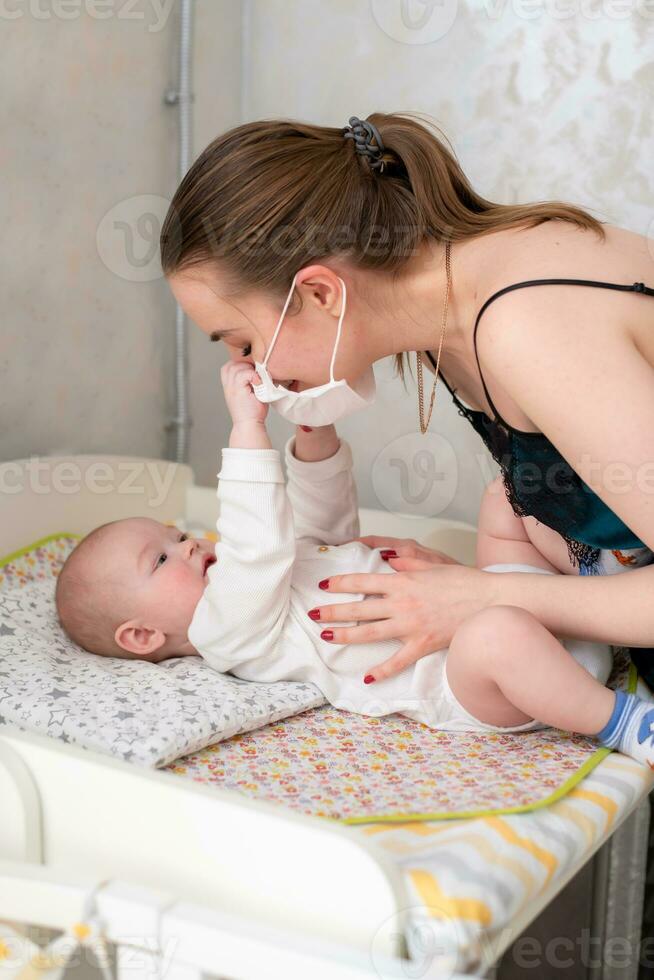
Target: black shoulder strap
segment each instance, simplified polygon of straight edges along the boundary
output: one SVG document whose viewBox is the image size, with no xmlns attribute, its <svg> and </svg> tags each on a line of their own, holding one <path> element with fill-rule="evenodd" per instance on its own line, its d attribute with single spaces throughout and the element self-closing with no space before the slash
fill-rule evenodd
<svg viewBox="0 0 654 980">
<path fill-rule="evenodd" d="M 576 285 L 607 288 L 622 291 L 632 291 L 654 296 L 654 288 L 646 287 L 641 281 L 628 285 L 581 279 L 550 278 L 525 281 L 512 284 L 499 290 L 484 302 L 477 316 L 473 333 L 473 343 L 480 376 L 486 397 L 497 421 L 503 422 L 492 401 L 482 374 L 476 347 L 476 337 L 477 329 L 481 316 L 489 305 L 496 299 L 506 293 L 516 289 L 537 285 L 556 284 Z"/>
</svg>

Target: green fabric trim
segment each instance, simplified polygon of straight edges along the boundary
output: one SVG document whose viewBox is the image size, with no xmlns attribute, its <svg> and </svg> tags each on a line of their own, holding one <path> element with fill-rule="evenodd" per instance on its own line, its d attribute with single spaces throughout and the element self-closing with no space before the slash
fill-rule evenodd
<svg viewBox="0 0 654 980">
<path fill-rule="evenodd" d="M 542 800 L 516 807 L 473 811 L 421 813 L 404 813 L 387 815 L 341 818 L 325 818 L 341 824 L 385 823 L 398 823 L 414 821 L 430 821 L 485 817 L 527 812 L 549 806 L 566 795 L 613 750 L 602 746 L 594 752 L 579 769 L 556 790 Z M 638 679 L 638 674 L 634 664 L 630 662 L 627 686 L 627 693 L 635 693 Z"/>
<path fill-rule="evenodd" d="M 0 569 L 10 562 L 24 555 L 35 548 L 40 547 L 49 542 L 64 537 L 68 537 L 81 539 L 83 536 L 70 532 L 59 532 L 37 540 L 23 548 L 16 551 L 1 559 L 0 560 Z"/>
</svg>

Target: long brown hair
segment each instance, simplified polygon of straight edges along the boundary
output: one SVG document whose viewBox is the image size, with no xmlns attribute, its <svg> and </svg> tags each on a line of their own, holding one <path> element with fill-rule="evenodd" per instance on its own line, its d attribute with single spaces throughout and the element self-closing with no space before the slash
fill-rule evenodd
<svg viewBox="0 0 654 980">
<path fill-rule="evenodd" d="M 357 153 L 353 139 L 343 139 L 349 128 L 322 126 L 285 119 L 255 121 L 233 128 L 211 142 L 192 165 L 174 195 L 161 232 L 161 264 L 166 276 L 206 263 L 218 263 L 226 294 L 257 289 L 285 298 L 295 272 L 303 266 L 336 256 L 346 257 L 357 268 L 397 273 L 427 238 L 454 242 L 522 224 L 533 227 L 552 219 L 566 220 L 606 238 L 602 223 L 579 207 L 557 201 L 504 205 L 491 202 L 475 192 L 437 125 L 419 113 L 373 113 L 367 118 L 378 128 L 384 145 L 384 172 L 371 169 L 369 159 Z M 395 354 L 395 366 L 404 380 L 403 352 Z"/>
</svg>

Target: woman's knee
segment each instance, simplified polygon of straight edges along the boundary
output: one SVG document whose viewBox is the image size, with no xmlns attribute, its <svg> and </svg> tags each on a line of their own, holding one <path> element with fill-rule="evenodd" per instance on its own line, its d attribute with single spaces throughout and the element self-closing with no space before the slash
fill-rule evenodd
<svg viewBox="0 0 654 980">
<path fill-rule="evenodd" d="M 478 534 L 506 540 L 529 540 L 521 518 L 516 515 L 507 497 L 503 478 L 499 475 L 486 487 L 481 499 L 478 521 Z"/>
</svg>

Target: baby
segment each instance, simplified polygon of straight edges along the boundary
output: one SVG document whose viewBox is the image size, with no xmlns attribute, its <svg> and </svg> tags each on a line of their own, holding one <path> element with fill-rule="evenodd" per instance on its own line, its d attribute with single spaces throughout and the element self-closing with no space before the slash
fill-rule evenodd
<svg viewBox="0 0 654 980">
<path fill-rule="evenodd" d="M 233 425 L 228 448 L 223 448 L 218 487 L 218 545 L 199 540 L 145 517 L 120 520 L 96 528 L 72 551 L 57 579 L 56 604 L 61 624 L 73 640 L 92 653 L 153 661 L 198 654 L 217 670 L 255 681 L 312 681 L 335 707 L 377 717 L 396 711 L 441 731 L 515 732 L 552 726 L 597 737 L 598 741 L 654 766 L 654 749 L 650 727 L 654 722 L 654 704 L 604 687 L 612 666 L 608 645 L 555 637 L 527 611 L 511 606 L 492 606 L 462 622 L 447 648 L 431 652 L 392 677 L 380 678 L 371 689 L 369 672 L 402 646 L 397 639 L 354 644 L 340 643 L 316 621 L 328 577 L 351 572 L 396 574 L 380 550 L 360 539 L 357 498 L 350 447 L 330 425 L 312 429 L 300 426 L 285 445 L 286 483 L 279 452 L 272 447 L 264 424 L 269 406 L 257 400 L 251 386 L 259 380 L 250 363 L 230 361 L 222 367 L 221 378 Z M 514 561 L 500 537 L 502 563 L 484 565 L 482 571 L 552 574 L 549 563 L 534 549 L 534 564 Z M 359 593 L 330 593 L 330 604 L 376 598 Z M 436 551 L 435 562 L 454 562 Z M 478 529 L 493 541 L 489 528 Z M 337 626 L 357 625 L 344 619 Z"/>
</svg>

